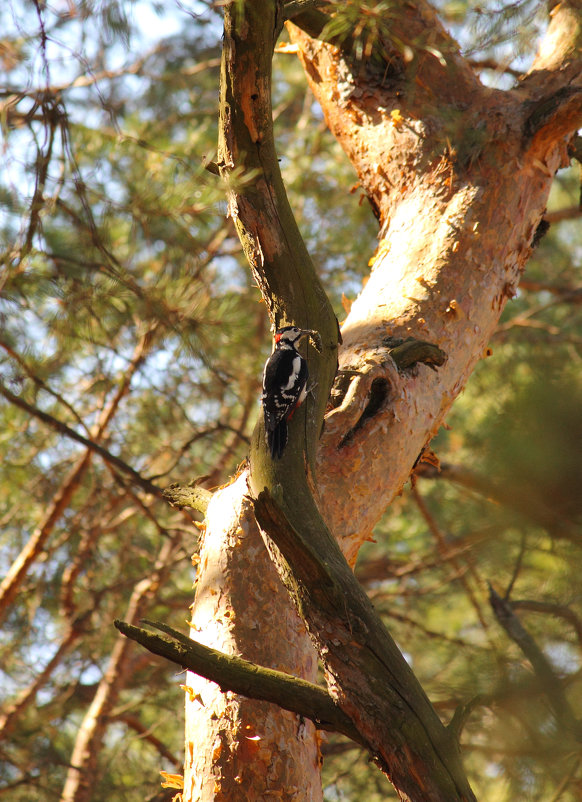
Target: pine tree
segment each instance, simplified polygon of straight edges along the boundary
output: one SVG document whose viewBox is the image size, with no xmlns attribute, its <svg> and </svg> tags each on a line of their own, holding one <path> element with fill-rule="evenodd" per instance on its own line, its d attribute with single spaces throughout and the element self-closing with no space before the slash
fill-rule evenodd
<svg viewBox="0 0 582 802">
<path fill-rule="evenodd" d="M 183 785 L 182 799 L 355 798 L 474 799 L 550 798 L 574 800 L 579 782 L 580 712 L 575 705 L 580 643 L 576 565 L 579 549 L 579 329 L 576 247 L 577 187 L 573 171 L 557 175 L 577 155 L 582 106 L 577 3 L 556 5 L 534 54 L 529 44 L 543 23 L 525 3 L 499 14 L 418 4 L 247 2 L 225 6 L 221 74 L 217 15 L 211 9 L 162 43 L 144 42 L 146 25 L 118 3 L 62 13 L 31 2 L 1 49 L 11 82 L 4 93 L 5 158 L 2 291 L 3 561 L 7 569 L 0 594 L 7 696 L 0 725 L 3 741 L 2 781 L 11 798 L 142 799 L 156 787 L 155 766 L 162 764 L 168 799 Z M 292 322 L 320 333 L 305 349 L 314 388 L 292 422 L 284 459 L 274 462 L 268 454 L 258 403 L 261 366 L 268 352 L 268 327 Z M 186 765 L 182 782 L 176 670 L 135 645 L 134 639 L 192 671 L 180 680 L 186 696 Z M 194 559 L 196 584 L 189 643 L 183 632 L 190 591 L 194 517 L 201 532 Z M 469 43 L 459 17 L 476 16 L 485 36 Z M 348 161 L 324 131 L 311 92 Z M 214 156 L 216 87 L 220 84 L 218 152 Z M 504 67 L 506 43 L 524 50 Z M 322 746 L 318 729 L 338 733 Z"/>
</svg>

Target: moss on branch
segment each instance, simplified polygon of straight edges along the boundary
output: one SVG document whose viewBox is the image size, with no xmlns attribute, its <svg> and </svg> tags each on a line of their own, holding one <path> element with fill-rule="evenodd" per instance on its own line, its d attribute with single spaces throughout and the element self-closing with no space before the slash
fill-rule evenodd
<svg viewBox="0 0 582 802">
<path fill-rule="evenodd" d="M 187 507 L 198 511 L 205 514 L 213 494 L 208 490 L 199 486 L 194 483 L 186 486 L 175 483 L 163 490 L 163 496 L 171 505 L 180 509 Z"/>
<path fill-rule="evenodd" d="M 349 718 L 335 703 L 325 689 L 307 681 L 282 672 L 264 667 L 238 657 L 225 654 L 192 640 L 185 635 L 162 623 L 143 621 L 149 626 L 165 632 L 163 636 L 120 620 L 115 620 L 114 625 L 122 634 L 138 643 L 151 652 L 218 684 L 223 691 L 232 691 L 247 697 L 276 704 L 283 708 L 313 721 L 318 728 L 341 733 L 364 746 L 363 740 Z"/>
</svg>

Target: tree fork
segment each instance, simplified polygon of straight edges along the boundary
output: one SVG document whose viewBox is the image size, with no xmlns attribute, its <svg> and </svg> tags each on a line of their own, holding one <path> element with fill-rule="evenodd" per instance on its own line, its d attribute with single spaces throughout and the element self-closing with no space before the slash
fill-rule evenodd
<svg viewBox="0 0 582 802">
<path fill-rule="evenodd" d="M 395 35 L 421 43 L 412 69 L 392 98 L 389 87 L 366 84 L 365 71 L 353 79 L 354 88 L 363 81 L 365 91 L 346 96 L 341 50 L 320 47 L 295 32 L 308 76 L 322 102 L 328 124 L 344 146 L 381 221 L 381 241 L 370 280 L 348 315 L 342 365 L 343 372 L 368 373 L 349 403 L 330 413 L 317 459 L 322 468 L 316 484 L 312 463 L 335 361 L 337 329 L 319 285 L 310 286 L 310 263 L 284 195 L 272 139 L 270 96 L 270 65 L 273 42 L 283 17 L 275 3 L 251 2 L 226 6 L 221 99 L 221 127 L 218 168 L 229 184 L 229 208 L 272 320 L 319 329 L 324 345 L 321 357 L 312 359 L 319 390 L 293 421 L 289 448 L 280 464 L 268 460 L 260 423 L 251 443 L 251 492 L 256 501 L 268 502 L 269 515 L 262 519 L 272 557 L 317 640 L 321 627 L 334 620 L 340 646 L 329 651 L 323 637 L 319 642 L 331 692 L 370 742 L 380 742 L 374 716 L 384 703 L 386 683 L 373 684 L 376 673 L 384 680 L 392 665 L 392 654 L 383 632 L 372 640 L 362 626 L 352 646 L 357 668 L 341 661 L 353 638 L 353 625 L 372 621 L 354 586 L 346 585 L 357 614 L 334 610 L 341 600 L 330 577 L 344 577 L 345 567 L 329 547 L 330 533 L 322 521 L 311 491 L 317 485 L 329 523 L 343 546 L 351 561 L 388 502 L 400 490 L 420 449 L 435 432 L 486 346 L 507 298 L 511 297 L 531 248 L 531 239 L 543 212 L 551 179 L 562 158 L 560 144 L 554 142 L 545 152 L 527 153 L 527 165 L 521 165 L 524 109 L 512 94 L 484 89 L 440 24 L 432 8 L 420 1 L 408 4 L 396 23 Z M 384 764 L 403 799 L 473 799 L 465 777 L 438 761 L 437 769 L 426 760 L 431 749 L 443 751 L 445 764 L 453 741 L 433 713 L 418 715 L 395 693 L 391 700 L 406 737 Z M 449 361 L 438 374 L 424 368 L 402 377 L 386 357 L 385 336 L 404 339 L 411 334 L 440 344 Z M 396 390 L 369 425 L 361 426 L 338 460 L 337 447 L 346 431 L 346 419 L 358 422 L 358 406 L 370 382 L 383 377 Z M 367 510 L 363 512 L 362 497 L 353 497 L 355 474 L 363 453 L 373 456 L 358 474 L 358 484 L 367 488 Z M 484 108 L 492 110 L 479 142 L 465 138 Z M 369 707 L 361 700 L 362 665 L 367 670 Z M 428 720 L 435 744 L 427 747 L 420 732 Z M 499 164 L 512 168 L 508 179 L 499 180 Z M 415 151 L 419 159 L 400 159 L 398 154 Z M 471 105 L 458 106 L 459 97 L 475 99 Z M 435 127 L 423 125 L 426 118 L 439 121 Z M 294 566 L 298 553 L 307 563 Z M 440 777 L 425 777 L 428 768 Z M 453 750 L 451 763 L 461 764 Z M 375 122 L 384 114 L 383 129 Z"/>
<path fill-rule="evenodd" d="M 311 491 L 313 480 L 304 467 L 313 465 L 319 430 L 336 365 L 337 323 L 312 265 L 288 203 L 278 167 L 273 137 L 270 89 L 271 59 L 279 24 L 280 8 L 273 2 L 246 2 L 242 8 L 233 4 L 226 6 L 218 164 L 222 174 L 228 181 L 233 171 L 250 178 L 229 189 L 229 206 L 244 249 L 272 317 L 278 324 L 283 317 L 307 328 L 318 328 L 324 345 L 314 373 L 318 382 L 317 399 L 292 425 L 290 443 L 282 459 L 275 462 L 268 457 L 261 421 L 256 427 L 251 444 L 250 485 L 259 522 L 276 543 L 282 532 L 301 533 L 302 543 L 316 544 L 311 565 L 320 568 L 331 560 L 345 587 L 358 601 L 358 617 L 366 630 L 371 624 L 383 658 L 378 659 L 365 648 L 356 661 L 359 672 L 343 665 L 338 648 L 329 659 L 327 644 L 318 638 L 317 628 L 331 621 L 330 617 L 313 609 L 316 598 L 299 599 L 291 573 L 298 569 L 294 559 L 273 561 L 307 622 L 332 681 L 329 689 L 381 757 L 380 764 L 404 797 L 413 800 L 473 800 L 456 748 L 402 657 L 378 619 L 371 612 L 371 607 L 320 515 Z M 385 668 L 396 659 L 404 682 L 392 700 L 391 712 L 404 726 L 405 740 L 400 740 L 396 756 L 392 752 L 394 733 L 384 732 L 385 742 L 377 736 L 378 705 L 394 678 L 381 669 L 383 659 Z M 373 686 L 375 672 L 379 677 L 375 694 L 363 701 L 359 690 L 362 668 Z M 402 718 L 401 705 L 417 711 Z M 371 716 L 361 709 L 371 703 Z M 350 615 L 343 634 L 350 632 Z M 291 547 L 284 556 L 297 556 Z M 277 499 L 275 508 L 266 500 Z"/>
</svg>

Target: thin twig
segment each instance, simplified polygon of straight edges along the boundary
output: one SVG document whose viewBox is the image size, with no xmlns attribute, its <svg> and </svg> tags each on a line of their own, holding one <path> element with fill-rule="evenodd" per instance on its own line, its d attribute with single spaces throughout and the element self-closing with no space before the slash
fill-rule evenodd
<svg viewBox="0 0 582 802">
<path fill-rule="evenodd" d="M 530 662 L 554 711 L 558 723 L 572 734 L 576 740 L 582 742 L 582 722 L 577 720 L 567 699 L 561 682 L 545 655 L 532 637 L 525 629 L 513 611 L 509 602 L 497 594 L 493 587 L 489 585 L 490 594 L 489 598 L 492 609 L 497 620 L 511 639 L 520 649 Z"/>
<path fill-rule="evenodd" d="M 88 449 L 98 454 L 105 460 L 115 466 L 125 475 L 131 478 L 133 482 L 149 493 L 163 499 L 163 494 L 161 489 L 142 476 L 134 469 L 125 462 L 94 441 L 83 436 L 60 420 L 30 404 L 20 397 L 14 394 L 0 382 L 0 395 L 4 396 L 8 401 L 49 426 L 53 430 L 79 443 Z"/>
<path fill-rule="evenodd" d="M 511 579 L 505 593 L 504 598 L 505 602 L 509 600 L 512 590 L 520 572 L 525 552 L 526 542 L 526 538 L 525 534 L 522 534 L 519 554 L 515 564 Z"/>
</svg>

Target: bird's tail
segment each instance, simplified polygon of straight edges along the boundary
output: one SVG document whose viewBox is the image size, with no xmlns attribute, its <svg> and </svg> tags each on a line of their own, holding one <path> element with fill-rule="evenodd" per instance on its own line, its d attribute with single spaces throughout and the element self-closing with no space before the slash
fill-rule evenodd
<svg viewBox="0 0 582 802">
<path fill-rule="evenodd" d="M 286 446 L 288 437 L 287 422 L 284 417 L 273 430 L 267 432 L 267 442 L 273 459 L 280 459 Z"/>
</svg>

